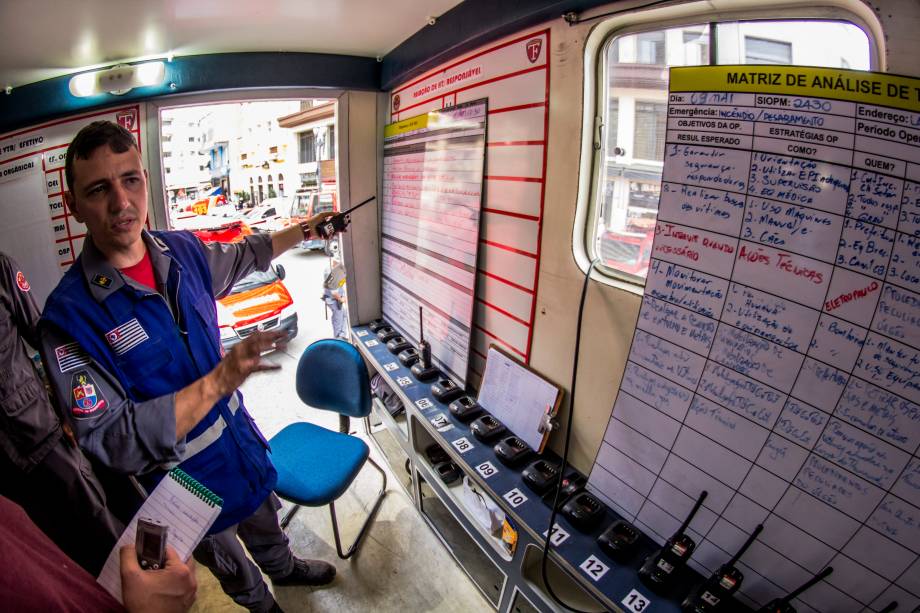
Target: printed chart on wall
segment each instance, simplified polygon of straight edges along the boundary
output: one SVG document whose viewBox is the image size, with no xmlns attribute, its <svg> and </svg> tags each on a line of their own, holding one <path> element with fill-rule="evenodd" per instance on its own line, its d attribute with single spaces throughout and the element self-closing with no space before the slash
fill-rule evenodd
<svg viewBox="0 0 920 613">
<path fill-rule="evenodd" d="M 64 204 L 63 195 L 67 188 L 64 170 L 66 150 L 71 140 L 84 125 L 97 120 L 109 120 L 120 124 L 133 133 L 143 151 L 140 129 L 143 119 L 140 105 L 132 105 L 59 120 L 0 136 L 0 200 L 8 210 L 15 210 L 0 230 L 0 244 L 17 259 L 32 282 L 33 292 L 40 306 L 63 274 L 81 251 L 86 232 L 85 226 L 74 219 Z"/>
<path fill-rule="evenodd" d="M 689 528 L 698 545 L 690 563 L 705 576 L 727 561 L 760 522 L 765 528 L 742 559 L 741 600 L 757 606 L 792 590 L 829 564 L 834 573 L 796 600 L 799 611 L 878 611 L 894 600 L 907 612 L 920 603 L 920 172 L 920 80 L 867 72 L 793 67 L 730 66 L 672 69 L 662 187 L 651 268 L 622 384 L 589 481 L 591 490 L 661 543 L 675 531 L 702 491 L 709 494 Z"/>
<path fill-rule="evenodd" d="M 459 384 L 465 385 L 467 372 L 475 287 L 486 134 L 487 100 L 477 100 L 416 116 L 385 127 L 382 230 L 382 308 L 384 318 L 416 343 L 422 333 L 431 346 L 433 362 Z M 423 326 L 420 330 L 420 306 Z"/>
<path fill-rule="evenodd" d="M 469 371 L 470 385 L 477 388 L 484 373 L 489 345 L 495 344 L 525 362 L 529 362 L 536 306 L 543 211 L 549 98 L 549 64 L 550 32 L 544 29 L 514 35 L 474 50 L 393 89 L 390 96 L 391 121 L 397 122 L 419 114 L 483 98 L 488 98 L 487 154 L 481 219 Z"/>
</svg>

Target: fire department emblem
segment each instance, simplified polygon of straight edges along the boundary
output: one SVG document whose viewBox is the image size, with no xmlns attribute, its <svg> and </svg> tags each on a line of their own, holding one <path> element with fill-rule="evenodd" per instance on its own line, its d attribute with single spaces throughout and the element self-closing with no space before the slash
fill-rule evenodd
<svg viewBox="0 0 920 613">
<path fill-rule="evenodd" d="M 87 371 L 82 371 L 75 374 L 72 379 L 72 413 L 75 418 L 83 418 L 88 417 L 104 410 L 107 405 L 105 400 L 97 390 L 97 387 L 91 375 Z"/>
<path fill-rule="evenodd" d="M 127 130 L 132 131 L 136 128 L 136 113 L 133 109 L 116 113 L 116 122 Z"/>
<path fill-rule="evenodd" d="M 28 292 L 30 290 L 30 286 L 25 276 L 21 271 L 17 271 L 16 276 L 16 282 L 19 289 L 24 292 Z"/>
<path fill-rule="evenodd" d="M 535 63 L 539 59 L 542 47 L 542 39 L 537 38 L 531 40 L 526 43 L 526 52 L 528 59 L 531 63 Z"/>
<path fill-rule="evenodd" d="M 393 111 L 395 112 L 399 110 L 401 102 L 401 99 L 399 94 L 395 94 L 397 95 L 394 95 L 392 104 L 393 106 Z"/>
</svg>

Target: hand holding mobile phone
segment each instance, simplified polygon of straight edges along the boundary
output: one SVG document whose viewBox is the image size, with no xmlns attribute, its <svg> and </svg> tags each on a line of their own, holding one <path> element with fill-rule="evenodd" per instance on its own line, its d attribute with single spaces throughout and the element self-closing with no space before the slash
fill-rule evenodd
<svg viewBox="0 0 920 613">
<path fill-rule="evenodd" d="M 144 570 L 158 570 L 164 567 L 166 558 L 166 548 L 168 533 L 168 526 L 154 520 L 145 518 L 138 518 L 135 546 L 139 565 Z"/>
</svg>

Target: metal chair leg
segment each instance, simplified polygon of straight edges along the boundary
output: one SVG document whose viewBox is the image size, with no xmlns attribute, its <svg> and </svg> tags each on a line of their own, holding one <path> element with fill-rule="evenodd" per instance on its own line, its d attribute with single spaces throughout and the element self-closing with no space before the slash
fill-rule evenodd
<svg viewBox="0 0 920 613">
<path fill-rule="evenodd" d="M 329 504 L 334 536 L 338 556 L 342 559 L 348 559 L 355 553 L 362 539 L 365 535 L 371 523 L 379 508 L 386 493 L 387 477 L 386 472 L 369 457 L 368 462 L 379 472 L 382 478 L 382 485 L 377 495 L 373 506 L 366 518 L 353 542 L 345 552 L 343 552 L 335 510 L 334 501 L 331 501 Z"/>
<path fill-rule="evenodd" d="M 282 529 L 286 528 L 296 513 L 301 507 L 300 505 L 294 504 L 292 508 L 287 512 L 281 521 L 280 525 Z"/>
</svg>

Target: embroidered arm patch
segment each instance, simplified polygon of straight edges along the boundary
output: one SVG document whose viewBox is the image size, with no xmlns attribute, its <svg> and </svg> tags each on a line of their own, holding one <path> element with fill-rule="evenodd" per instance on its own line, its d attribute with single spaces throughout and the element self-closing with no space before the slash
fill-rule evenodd
<svg viewBox="0 0 920 613">
<path fill-rule="evenodd" d="M 72 376 L 71 383 L 71 411 L 73 416 L 78 419 L 91 417 L 103 412 L 107 407 L 107 403 L 91 374 L 86 371 L 79 371 Z"/>
</svg>

